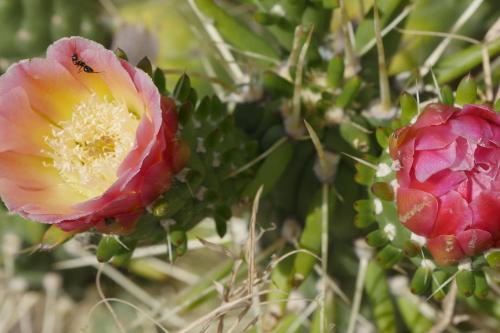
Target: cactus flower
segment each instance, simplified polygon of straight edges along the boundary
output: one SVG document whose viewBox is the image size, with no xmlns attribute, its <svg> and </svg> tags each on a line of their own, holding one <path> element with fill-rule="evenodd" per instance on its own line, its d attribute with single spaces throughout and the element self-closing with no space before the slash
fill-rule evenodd
<svg viewBox="0 0 500 333">
<path fill-rule="evenodd" d="M 431 104 L 419 115 L 415 123 L 397 130 L 391 138 L 390 147 L 391 157 L 399 163 L 397 202 L 399 218 L 401 223 L 413 232 L 427 239 L 427 247 L 437 262 L 444 265 L 455 263 L 466 257 L 475 255 L 494 247 L 500 247 L 500 116 L 487 106 L 467 105 L 461 108 L 438 104 Z"/>
<path fill-rule="evenodd" d="M 82 231 L 92 228 L 105 232 L 124 233 L 129 232 L 146 207 L 168 188 L 173 175 L 181 169 L 187 158 L 187 151 L 176 140 L 177 122 L 174 102 L 166 97 L 162 97 L 149 76 L 141 70 L 118 58 L 113 53 L 97 43 L 78 37 L 60 39 L 48 48 L 46 57 L 27 60 L 12 65 L 0 80 L 0 196 L 9 210 L 31 220 L 57 225 L 65 231 Z"/>
</svg>

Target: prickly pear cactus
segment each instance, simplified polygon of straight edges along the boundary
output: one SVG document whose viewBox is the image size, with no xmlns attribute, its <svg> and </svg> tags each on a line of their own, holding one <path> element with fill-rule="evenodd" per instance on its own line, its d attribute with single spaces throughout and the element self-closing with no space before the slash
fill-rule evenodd
<svg viewBox="0 0 500 333">
<path fill-rule="evenodd" d="M 0 3 L 0 30 L 2 34 L 0 41 L 0 56 L 1 62 L 0 70 L 4 70 L 13 60 L 42 55 L 45 51 L 46 47 L 53 41 L 66 36 L 80 35 L 94 40 L 101 43 L 108 44 L 110 39 L 109 26 L 105 19 L 102 6 L 98 0 L 82 1 L 48 0 L 5 0 Z"/>
</svg>

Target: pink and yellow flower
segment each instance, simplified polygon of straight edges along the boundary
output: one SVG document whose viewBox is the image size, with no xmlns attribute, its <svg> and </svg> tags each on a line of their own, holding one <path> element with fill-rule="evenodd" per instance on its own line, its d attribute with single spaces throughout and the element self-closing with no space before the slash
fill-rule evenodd
<svg viewBox="0 0 500 333">
<path fill-rule="evenodd" d="M 147 206 L 169 187 L 172 176 L 182 168 L 189 153 L 176 141 L 177 123 L 175 105 L 172 100 L 162 96 L 148 75 L 141 70 L 118 58 L 113 53 L 97 43 L 78 37 L 60 39 L 48 48 L 46 58 L 36 58 L 15 63 L 0 79 L 0 195 L 9 210 L 35 221 L 57 225 L 67 231 L 81 231 L 94 227 L 105 232 L 125 233 L 132 227 Z"/>
<path fill-rule="evenodd" d="M 400 167 L 397 176 L 399 187 L 397 195 L 397 204 L 401 223 L 413 232 L 426 238 L 428 248 L 438 263 L 445 264 L 453 264 L 466 257 L 479 254 L 491 248 L 500 247 L 500 115 L 486 106 L 474 105 L 465 105 L 462 109 L 439 104 L 430 104 L 420 115 L 414 124 L 399 129 L 392 137 L 390 144 L 392 158 L 399 161 Z"/>
</svg>

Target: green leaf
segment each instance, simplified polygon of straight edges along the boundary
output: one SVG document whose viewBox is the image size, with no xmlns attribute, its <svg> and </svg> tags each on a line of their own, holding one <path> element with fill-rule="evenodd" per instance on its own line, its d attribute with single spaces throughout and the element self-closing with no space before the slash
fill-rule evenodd
<svg viewBox="0 0 500 333">
<path fill-rule="evenodd" d="M 174 90 L 173 94 L 175 99 L 182 103 L 184 103 L 188 98 L 191 91 L 191 84 L 189 76 L 185 74 L 183 74 L 178 81 L 174 89 Z"/>
<path fill-rule="evenodd" d="M 462 79 L 457 89 L 456 96 L 456 100 L 457 104 L 462 105 L 475 103 L 477 96 L 477 85 L 474 79 L 468 76 Z"/>
<path fill-rule="evenodd" d="M 156 68 L 153 75 L 153 80 L 160 93 L 160 94 L 164 94 L 166 91 L 166 81 L 165 76 L 163 72 L 160 68 Z"/>
<path fill-rule="evenodd" d="M 75 231 L 71 232 L 67 232 L 61 229 L 55 225 L 51 225 L 47 230 L 43 236 L 40 246 L 40 250 L 45 251 L 49 251 L 62 244 L 72 238 L 77 232 Z"/>
<path fill-rule="evenodd" d="M 418 107 L 417 102 L 413 96 L 406 92 L 405 92 L 400 96 L 401 114 L 401 121 L 405 124 L 409 124 L 412 119 L 417 115 L 418 111 Z"/>
<path fill-rule="evenodd" d="M 148 57 L 143 57 L 139 62 L 137 65 L 137 67 L 144 71 L 146 73 L 151 77 L 153 76 L 153 72 L 152 65 Z"/>
</svg>

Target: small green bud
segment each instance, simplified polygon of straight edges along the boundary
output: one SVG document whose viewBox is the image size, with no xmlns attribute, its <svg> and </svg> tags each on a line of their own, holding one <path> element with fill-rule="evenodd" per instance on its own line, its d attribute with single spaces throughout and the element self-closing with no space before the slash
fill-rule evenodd
<svg viewBox="0 0 500 333">
<path fill-rule="evenodd" d="M 191 87 L 191 83 L 189 77 L 185 74 L 183 74 L 178 81 L 175 87 L 173 92 L 174 98 L 182 103 L 186 101 L 188 98 L 190 93 Z"/>
<path fill-rule="evenodd" d="M 114 53 L 117 57 L 126 61 L 128 61 L 128 58 L 125 52 L 121 48 L 117 48 Z"/>
<path fill-rule="evenodd" d="M 386 132 L 384 128 L 379 128 L 381 127 L 377 128 L 375 133 L 378 144 L 384 149 L 388 147 L 389 143 L 389 137 Z"/>
<path fill-rule="evenodd" d="M 100 241 L 98 245 L 96 253 L 96 257 L 99 262 L 106 262 L 112 259 L 115 255 L 124 253 L 123 250 L 125 250 L 116 237 L 112 236 L 103 236 Z"/>
<path fill-rule="evenodd" d="M 113 258 L 112 263 L 115 266 L 122 267 L 127 265 L 132 257 L 133 251 L 132 251 L 124 253 L 115 255 Z"/>
<path fill-rule="evenodd" d="M 490 250 L 492 251 L 488 251 L 485 255 L 486 260 L 489 266 L 495 269 L 499 270 L 500 268 L 500 250 Z"/>
<path fill-rule="evenodd" d="M 56 225 L 51 225 L 45 232 L 42 239 L 39 249 L 42 251 L 49 251 L 58 246 L 62 244 L 73 237 L 76 232 L 67 232 L 61 229 Z"/>
<path fill-rule="evenodd" d="M 354 208 L 356 212 L 363 214 L 372 214 L 374 206 L 371 200 L 363 199 L 359 200 L 357 200 L 354 204 Z"/>
<path fill-rule="evenodd" d="M 446 295 L 447 291 L 449 285 L 442 287 L 447 280 L 448 278 L 448 274 L 441 270 L 437 270 L 439 271 L 434 271 L 432 281 L 432 290 L 433 298 L 437 301 L 442 301 Z"/>
<path fill-rule="evenodd" d="M 371 186 L 371 190 L 373 194 L 382 200 L 389 201 L 393 201 L 394 199 L 394 190 L 392 186 L 389 183 L 385 182 L 376 182 Z"/>
<path fill-rule="evenodd" d="M 388 244 L 377 254 L 377 260 L 383 267 L 387 269 L 392 267 L 400 261 L 403 257 L 403 251 L 400 249 Z"/>
<path fill-rule="evenodd" d="M 406 92 L 405 92 L 400 96 L 401 116 L 401 121 L 405 124 L 407 124 L 417 115 L 418 111 L 418 107 L 417 102 L 414 98 L 413 96 Z"/>
<path fill-rule="evenodd" d="M 387 245 L 389 242 L 389 240 L 386 233 L 383 231 L 379 229 L 378 229 L 371 232 L 367 235 L 366 240 L 369 245 L 373 247 L 381 247 Z"/>
<path fill-rule="evenodd" d="M 178 247 L 187 242 L 187 236 L 185 231 L 179 228 L 172 228 L 169 233 L 171 242 L 174 247 Z"/>
<path fill-rule="evenodd" d="M 152 211 L 153 215 L 160 218 L 166 216 L 166 215 L 168 212 L 168 207 L 169 207 L 168 203 L 167 203 L 163 201 L 157 201 L 153 206 Z"/>
<path fill-rule="evenodd" d="M 160 93 L 160 94 L 164 94 L 166 91 L 166 81 L 165 76 L 163 72 L 160 68 L 156 68 L 153 75 L 153 80 Z"/>
<path fill-rule="evenodd" d="M 427 290 L 431 283 L 432 277 L 432 270 L 428 267 L 420 266 L 415 272 L 411 281 L 411 292 L 417 295 L 422 295 Z"/>
<path fill-rule="evenodd" d="M 482 299 L 486 299 L 487 296 L 489 292 L 489 287 L 486 278 L 485 274 L 482 270 L 480 271 L 474 271 L 474 279 L 475 287 L 474 294 L 477 298 Z"/>
<path fill-rule="evenodd" d="M 421 255 L 421 247 L 415 242 L 411 240 L 406 240 L 403 246 L 403 250 L 406 256 L 411 257 L 418 256 L 416 255 Z"/>
<path fill-rule="evenodd" d="M 143 57 L 139 62 L 137 65 L 137 67 L 144 71 L 146 73 L 151 77 L 153 76 L 153 72 L 152 65 L 148 57 Z"/>
<path fill-rule="evenodd" d="M 458 271 L 458 273 L 456 277 L 457 286 L 459 291 L 461 295 L 465 297 L 469 297 L 473 295 L 474 294 L 475 286 L 475 282 L 474 275 L 472 271 L 468 269 L 463 269 Z"/>
<path fill-rule="evenodd" d="M 457 104 L 462 105 L 475 103 L 477 96 L 477 85 L 474 79 L 467 75 L 459 84 L 456 94 L 456 100 Z"/>
<path fill-rule="evenodd" d="M 500 112 L 500 98 L 495 102 L 494 107 L 494 111 L 499 112 Z"/>
<path fill-rule="evenodd" d="M 454 98 L 452 89 L 447 85 L 446 85 L 441 88 L 441 95 L 442 99 L 441 101 L 443 104 L 452 105 L 454 104 Z"/>
</svg>

